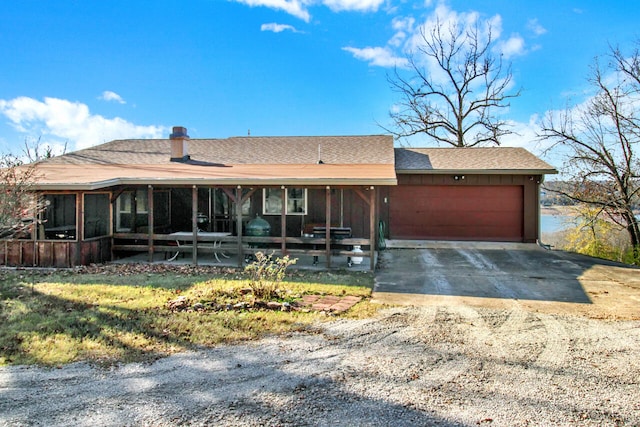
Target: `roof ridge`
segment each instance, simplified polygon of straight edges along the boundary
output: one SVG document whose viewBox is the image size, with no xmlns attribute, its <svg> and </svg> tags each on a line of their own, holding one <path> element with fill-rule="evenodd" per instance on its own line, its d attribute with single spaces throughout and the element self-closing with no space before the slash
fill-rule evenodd
<svg viewBox="0 0 640 427">
<path fill-rule="evenodd" d="M 392 135 L 384 134 L 355 134 L 351 135 L 292 135 L 268 136 L 264 135 L 260 136 L 251 135 L 241 136 L 233 136 L 225 138 L 213 138 L 216 139 L 225 139 L 248 138 L 255 139 L 262 138 L 260 139 L 293 138 L 354 138 L 377 137 L 393 137 Z M 199 139 L 210 139 L 208 138 L 196 138 Z"/>
<path fill-rule="evenodd" d="M 455 147 L 450 147 L 394 147 L 397 149 L 405 149 L 409 150 L 414 149 L 418 149 L 441 150 L 446 150 L 467 149 L 471 150 L 490 149 L 520 149 L 528 151 L 526 148 L 522 147 L 501 146 L 483 147 Z"/>
</svg>

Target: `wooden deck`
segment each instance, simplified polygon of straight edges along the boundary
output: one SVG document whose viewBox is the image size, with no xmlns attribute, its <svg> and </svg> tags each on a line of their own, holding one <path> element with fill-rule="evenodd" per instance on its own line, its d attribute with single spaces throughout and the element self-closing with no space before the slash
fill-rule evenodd
<svg viewBox="0 0 640 427">
<path fill-rule="evenodd" d="M 192 264 L 199 265 L 203 256 L 221 254 L 234 257 L 237 267 L 243 267 L 245 258 L 257 252 L 264 252 L 273 253 L 279 256 L 287 255 L 298 258 L 303 257 L 320 257 L 327 268 L 332 268 L 332 257 L 358 257 L 369 258 L 370 262 L 363 261 L 372 271 L 375 266 L 375 248 L 371 248 L 370 239 L 352 238 L 330 239 L 315 237 L 265 237 L 234 236 L 216 237 L 215 240 L 198 236 L 182 236 L 180 245 L 171 234 L 153 234 L 150 240 L 148 234 L 117 233 L 113 235 L 114 241 L 112 248 L 114 253 L 124 253 L 130 256 L 134 253 L 147 254 L 147 259 L 150 263 L 158 259 L 157 254 L 161 254 L 166 259 L 172 258 L 176 253 L 183 254 L 182 259 L 189 258 Z M 354 246 L 360 246 L 363 252 L 353 252 Z M 193 245 L 194 240 L 198 243 Z"/>
</svg>

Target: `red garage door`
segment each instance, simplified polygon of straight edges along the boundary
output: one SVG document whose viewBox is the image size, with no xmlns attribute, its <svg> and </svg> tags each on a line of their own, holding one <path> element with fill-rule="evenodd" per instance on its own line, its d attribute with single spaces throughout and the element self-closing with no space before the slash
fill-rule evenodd
<svg viewBox="0 0 640 427">
<path fill-rule="evenodd" d="M 389 231 L 392 239 L 472 240 L 493 241 L 523 241 L 523 186 L 419 186 L 403 185 L 390 188 L 390 218 Z"/>
</svg>

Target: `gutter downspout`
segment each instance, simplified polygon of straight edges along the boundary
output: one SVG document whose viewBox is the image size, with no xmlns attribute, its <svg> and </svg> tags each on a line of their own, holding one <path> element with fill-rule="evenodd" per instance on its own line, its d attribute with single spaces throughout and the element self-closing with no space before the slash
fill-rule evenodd
<svg viewBox="0 0 640 427">
<path fill-rule="evenodd" d="M 540 182 L 537 189 L 537 230 L 538 228 L 537 235 L 538 235 L 537 244 L 544 249 L 548 250 L 552 250 L 552 246 L 543 242 L 542 243 L 541 224 L 540 199 L 540 187 L 544 182 L 545 175 L 540 175 Z"/>
</svg>

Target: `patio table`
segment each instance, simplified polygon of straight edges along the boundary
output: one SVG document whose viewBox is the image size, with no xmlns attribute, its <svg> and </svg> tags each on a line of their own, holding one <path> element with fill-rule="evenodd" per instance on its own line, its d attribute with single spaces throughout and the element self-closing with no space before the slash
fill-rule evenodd
<svg viewBox="0 0 640 427">
<path fill-rule="evenodd" d="M 221 250 L 215 250 L 221 248 L 222 242 L 220 238 L 230 236 L 231 232 L 205 232 L 197 231 L 197 242 L 212 242 L 214 250 L 214 255 L 217 261 L 220 263 L 219 254 L 226 258 L 230 257 Z M 175 239 L 178 247 L 182 247 L 181 242 L 193 242 L 193 232 L 175 232 L 168 235 Z M 175 255 L 168 259 L 170 261 L 174 261 L 179 255 L 180 251 L 178 250 Z"/>
</svg>

